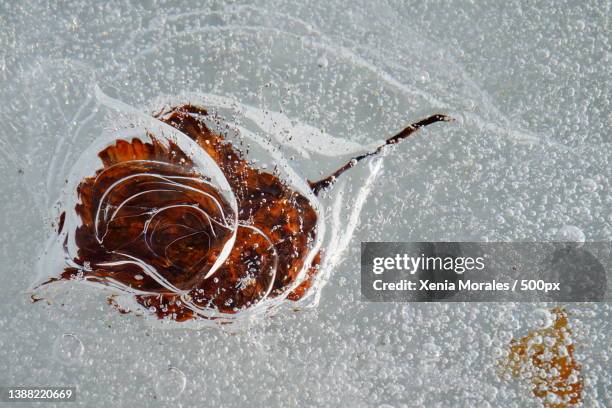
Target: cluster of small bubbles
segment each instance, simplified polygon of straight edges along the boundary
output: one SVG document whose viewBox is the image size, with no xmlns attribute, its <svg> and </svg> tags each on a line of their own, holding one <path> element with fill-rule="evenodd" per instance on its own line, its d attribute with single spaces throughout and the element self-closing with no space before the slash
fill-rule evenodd
<svg viewBox="0 0 612 408">
<path fill-rule="evenodd" d="M 533 313 L 529 314 L 525 320 L 525 324 L 526 328 L 530 330 L 537 329 L 541 329 L 549 327 L 554 323 L 554 317 L 548 309 L 538 308 L 533 311 Z"/>
<path fill-rule="evenodd" d="M 582 187 L 585 192 L 590 193 L 597 191 L 598 187 L 597 183 L 594 179 L 590 178 L 584 178 L 582 181 Z"/>
</svg>

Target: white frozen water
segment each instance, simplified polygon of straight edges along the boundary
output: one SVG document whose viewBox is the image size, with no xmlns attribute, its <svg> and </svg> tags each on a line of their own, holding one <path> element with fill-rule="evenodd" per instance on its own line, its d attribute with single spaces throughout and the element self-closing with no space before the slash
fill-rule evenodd
<svg viewBox="0 0 612 408">
<path fill-rule="evenodd" d="M 0 309 L 0 385 L 78 385 L 77 406 L 317 406 L 392 407 L 449 406 L 538 406 L 538 401 L 521 381 L 501 379 L 495 367 L 511 339 L 550 324 L 549 304 L 372 304 L 359 301 L 359 241 L 510 241 L 565 240 L 609 242 L 612 237 L 610 144 L 609 43 L 607 2 L 564 2 L 544 7 L 514 2 L 364 2 L 275 1 L 235 2 L 114 1 L 92 5 L 80 0 L 59 5 L 30 1 L 16 3 L 0 0 L 0 168 L 4 198 L 0 203 L 0 246 L 3 303 Z M 235 123 L 227 132 L 239 143 L 244 129 L 263 128 L 259 135 L 301 178 L 318 179 L 351 157 L 361 147 L 365 150 L 415 120 L 436 112 L 452 114 L 458 122 L 431 126 L 414 138 L 387 150 L 384 159 L 361 163 L 323 198 L 329 239 L 347 251 L 329 251 L 334 262 L 316 307 L 282 313 L 241 326 L 195 330 L 161 328 L 138 316 L 117 314 L 98 291 L 69 290 L 50 304 L 44 301 L 31 304 L 27 291 L 35 276 L 35 267 L 55 218 L 53 208 L 75 162 L 99 135 L 86 124 L 94 122 L 95 88 L 145 113 L 178 99 L 207 98 L 224 120 Z M 610 304 L 568 304 L 585 381 L 584 406 L 612 406 Z"/>
</svg>

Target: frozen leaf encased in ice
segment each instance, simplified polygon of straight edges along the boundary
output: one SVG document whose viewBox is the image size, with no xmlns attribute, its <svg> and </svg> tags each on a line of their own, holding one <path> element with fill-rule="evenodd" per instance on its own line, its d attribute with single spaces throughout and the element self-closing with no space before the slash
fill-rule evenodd
<svg viewBox="0 0 612 408">
<path fill-rule="evenodd" d="M 102 285 L 123 296 L 108 300 L 122 310 L 145 309 L 161 318 L 183 321 L 198 317 L 209 319 L 226 319 L 248 309 L 250 313 L 269 310 L 285 299 L 298 301 L 320 289 L 324 276 L 320 270 L 329 271 L 354 227 L 366 193 L 362 188 L 342 241 L 334 230 L 327 248 L 332 257 L 321 265 L 321 248 L 325 231 L 323 207 L 316 196 L 361 160 L 381 153 L 385 146 L 399 142 L 423 126 L 450 119 L 442 115 L 434 115 L 410 126 L 369 152 L 357 156 L 321 181 L 308 183 L 296 174 L 278 152 L 245 128 L 238 131 L 269 155 L 263 159 L 275 165 L 275 172 L 255 168 L 231 142 L 207 125 L 212 115 L 199 103 L 173 103 L 149 117 L 97 91 L 100 106 L 121 119 L 88 149 L 74 166 L 61 203 L 59 236 L 50 242 L 63 246 L 66 265 L 60 276 L 52 276 L 42 282 L 78 281 Z M 278 123 L 266 126 L 253 108 L 245 108 L 246 117 L 268 131 Z M 340 224 L 337 204 L 341 202 L 341 189 L 333 206 L 332 224 Z M 231 107 L 224 98 L 215 97 L 218 109 Z M 348 143 L 341 144 L 352 154 L 355 147 Z M 131 295 L 131 306 L 126 306 L 126 295 Z"/>
</svg>

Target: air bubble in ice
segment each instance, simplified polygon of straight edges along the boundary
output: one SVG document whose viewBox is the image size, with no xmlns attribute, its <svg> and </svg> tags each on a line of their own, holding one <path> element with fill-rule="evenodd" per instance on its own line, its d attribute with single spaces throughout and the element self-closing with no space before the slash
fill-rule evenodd
<svg viewBox="0 0 612 408">
<path fill-rule="evenodd" d="M 169 400 L 174 399 L 180 395 L 185 389 L 187 380 L 185 374 L 178 368 L 170 366 L 167 370 L 163 371 L 158 377 L 155 385 L 155 389 L 157 397 L 162 400 Z"/>
<path fill-rule="evenodd" d="M 588 178 L 587 178 L 582 181 L 582 186 L 585 192 L 593 192 L 597 190 L 598 186 L 595 180 Z"/>
<path fill-rule="evenodd" d="M 556 238 L 559 242 L 574 243 L 578 245 L 576 246 L 580 246 L 585 242 L 586 238 L 584 232 L 579 228 L 575 226 L 571 225 L 565 225 L 558 230 Z"/>
<path fill-rule="evenodd" d="M 63 364 L 70 365 L 76 364 L 82 360 L 84 353 L 84 346 L 80 339 L 76 335 L 69 333 L 64 333 L 55 340 L 53 350 L 54 355 L 57 360 Z"/>
<path fill-rule="evenodd" d="M 325 55 L 323 55 L 318 58 L 317 63 L 318 67 L 322 68 L 326 68 L 329 64 L 329 62 Z"/>
</svg>

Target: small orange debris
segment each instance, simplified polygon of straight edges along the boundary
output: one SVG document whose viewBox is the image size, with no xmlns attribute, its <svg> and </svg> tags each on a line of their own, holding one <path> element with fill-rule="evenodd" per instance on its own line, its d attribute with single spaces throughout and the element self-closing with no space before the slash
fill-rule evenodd
<svg viewBox="0 0 612 408">
<path fill-rule="evenodd" d="M 568 314 L 563 308 L 555 308 L 550 311 L 555 319 L 553 324 L 548 327 L 534 331 L 517 340 L 513 339 L 510 344 L 509 354 L 506 360 L 499 362 L 502 367 L 508 369 L 513 376 L 529 379 L 533 385 L 532 390 L 534 395 L 542 400 L 543 406 L 547 408 L 569 408 L 577 406 L 582 400 L 583 380 L 581 373 L 581 367 L 574 358 L 574 345 L 571 337 L 572 333 L 568 323 Z"/>
</svg>

